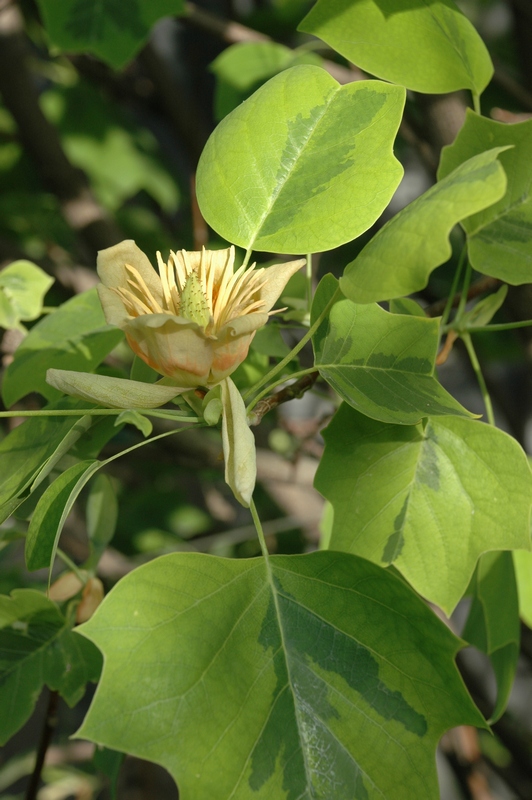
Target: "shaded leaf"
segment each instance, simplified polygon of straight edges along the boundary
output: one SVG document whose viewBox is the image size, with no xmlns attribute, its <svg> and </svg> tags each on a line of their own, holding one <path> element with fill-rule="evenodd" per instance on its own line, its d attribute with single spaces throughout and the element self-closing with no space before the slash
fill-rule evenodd
<svg viewBox="0 0 532 800">
<path fill-rule="evenodd" d="M 137 569 L 118 584 L 81 632 L 103 648 L 105 667 L 96 697 L 78 735 L 162 763 L 176 779 L 182 800 L 248 800 L 252 798 L 350 800 L 354 798 L 406 800 L 438 797 L 433 750 L 444 729 L 460 723 L 483 725 L 480 715 L 467 695 L 452 660 L 460 644 L 413 592 L 394 576 L 362 559 L 328 552 L 299 556 L 280 556 L 269 559 L 231 560 L 190 553 L 165 556 Z"/>
<path fill-rule="evenodd" d="M 519 603 L 519 612 L 522 619 L 529 628 L 532 628 L 532 552 L 523 550 L 517 550 L 513 552 L 515 573 L 517 584 Z"/>
<path fill-rule="evenodd" d="M 10 597 L 0 595 L 0 701 L 2 708 L 0 719 L 0 743 L 4 744 L 26 721 L 31 714 L 44 684 L 53 690 L 57 690 L 71 707 L 83 697 L 87 681 L 97 681 L 101 670 L 101 655 L 94 645 L 72 631 L 68 623 L 55 604 L 38 591 L 26 589 L 18 589 L 13 591 Z"/>
<path fill-rule="evenodd" d="M 512 559 L 512 553 L 506 552 L 501 553 L 491 552 L 483 555 L 479 560 L 472 584 L 472 604 L 462 637 L 489 656 L 495 675 L 497 686 L 497 702 L 490 720 L 491 724 L 499 719 L 506 708 L 515 677 L 520 647 L 519 607 L 515 572 Z"/>
<path fill-rule="evenodd" d="M 451 0 L 354 0 L 319 0 L 300 24 L 299 29 L 317 36 L 359 67 L 380 78 L 401 84 L 414 91 L 430 93 L 444 93 L 467 88 L 480 94 L 488 84 L 493 73 L 493 66 L 486 47 L 471 23 Z"/>
<path fill-rule="evenodd" d="M 95 289 L 74 297 L 35 325 L 16 351 L 13 362 L 5 370 L 2 388 L 4 403 L 8 407 L 30 392 L 38 392 L 50 400 L 57 400 L 61 393 L 46 383 L 46 372 L 49 368 L 74 369 L 91 372 L 123 338 L 122 331 L 107 324 Z"/>
<path fill-rule="evenodd" d="M 32 516 L 26 540 L 25 553 L 27 569 L 32 570 L 50 567 L 53 562 L 60 534 L 65 520 L 72 507 L 73 503 L 69 502 L 73 489 L 77 485 L 79 478 L 92 468 L 95 462 L 91 461 L 85 461 L 73 465 L 63 472 L 48 488 L 40 499 Z"/>
<path fill-rule="evenodd" d="M 377 305 L 358 305 L 347 299 L 341 299 L 333 305 L 328 317 L 313 336 L 315 363 L 321 374 L 343 399 L 366 415 L 384 421 L 408 425 L 416 423 L 424 416 L 455 414 L 465 416 L 473 416 L 447 393 L 433 375 L 438 340 L 439 320 L 388 313 Z M 312 307 L 312 316 L 315 320 L 336 290 L 337 282 L 332 276 L 325 276 L 317 290 Z"/>
<path fill-rule="evenodd" d="M 532 120 L 514 124 L 504 124 L 478 115 L 468 110 L 465 122 L 452 145 L 443 149 L 438 175 L 441 180 L 460 164 L 478 153 L 493 147 L 513 146 L 498 156 L 508 179 L 507 193 L 498 202 L 464 221 L 462 225 L 468 236 L 468 253 L 472 266 L 478 271 L 514 285 L 532 282 Z"/>
<path fill-rule="evenodd" d="M 88 52 L 98 56 L 107 63 L 116 68 L 120 68 L 130 61 L 147 39 L 152 25 L 162 17 L 183 13 L 184 5 L 183 0 L 130 0 L 126 3 L 121 0 L 102 0 L 96 3 L 91 0 L 63 0 L 59 4 L 54 0 L 37 0 L 48 33 L 54 45 L 67 52 Z"/>
<path fill-rule="evenodd" d="M 10 432 L 0 443 L 0 520 L 4 521 L 22 501 L 25 492 L 35 483 L 35 487 L 49 472 L 58 457 L 62 456 L 64 450 L 63 443 L 70 447 L 86 428 L 80 424 L 80 417 L 43 417 L 30 419 Z M 73 404 L 68 401 L 54 407 L 72 408 Z"/>
<path fill-rule="evenodd" d="M 398 213 L 380 229 L 354 260 L 348 264 L 340 281 L 340 288 L 349 299 L 359 303 L 370 303 L 410 294 L 425 287 L 433 269 L 447 261 L 453 253 L 449 237 L 454 226 L 461 220 L 499 200 L 506 192 L 506 177 L 497 157 L 503 148 L 494 148 L 465 162 Z"/>
<path fill-rule="evenodd" d="M 404 89 L 375 81 L 350 83 L 342 87 L 321 68 L 310 66 L 297 66 L 286 70 L 269 81 L 221 122 L 209 139 L 199 162 L 197 176 L 198 201 L 205 220 L 224 238 L 243 247 L 273 252 L 304 254 L 332 248 L 351 240 L 369 228 L 386 207 L 402 176 L 402 168 L 393 155 L 392 146 L 401 118 L 404 102 Z"/>
<path fill-rule="evenodd" d="M 326 448 L 315 479 L 316 488 L 334 505 L 334 520 L 330 548 L 362 556 L 382 565 L 393 564 L 417 591 L 450 614 L 466 589 L 480 555 L 491 550 L 526 549 L 529 545 L 529 516 L 532 497 L 532 477 L 524 453 L 515 440 L 498 429 L 480 422 L 456 417 L 429 419 L 426 424 L 409 427 L 383 424 L 363 416 L 344 403 L 324 433 Z"/>
</svg>

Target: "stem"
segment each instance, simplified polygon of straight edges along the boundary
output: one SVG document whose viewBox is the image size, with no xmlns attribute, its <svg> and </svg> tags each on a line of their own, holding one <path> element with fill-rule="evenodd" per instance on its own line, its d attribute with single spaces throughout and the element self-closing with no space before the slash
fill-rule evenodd
<svg viewBox="0 0 532 800">
<path fill-rule="evenodd" d="M 307 262 L 306 265 L 307 294 L 307 306 L 309 314 L 311 309 L 313 293 L 312 290 L 312 255 L 310 252 L 306 257 Z"/>
<path fill-rule="evenodd" d="M 251 255 L 252 251 L 249 247 L 246 251 L 246 253 L 243 261 L 242 266 L 246 267 L 248 265 Z"/>
<path fill-rule="evenodd" d="M 481 115 L 480 95 L 476 92 L 473 91 L 472 94 L 473 104 L 474 110 L 477 114 Z"/>
<path fill-rule="evenodd" d="M 43 767 L 47 751 L 52 739 L 53 734 L 57 724 L 58 691 L 50 691 L 49 698 L 42 730 L 34 768 L 25 796 L 25 800 L 36 800 Z"/>
<path fill-rule="evenodd" d="M 311 338 L 323 321 L 338 298 L 342 294 L 340 289 L 338 288 L 333 295 L 323 310 L 297 345 L 291 350 L 289 354 L 276 365 L 254 386 L 243 395 L 244 400 L 255 392 L 273 381 L 273 380 L 305 345 Z"/>
<path fill-rule="evenodd" d="M 461 337 L 465 345 L 474 371 L 479 385 L 486 409 L 489 424 L 494 426 L 495 422 L 492 404 L 475 350 L 469 333 L 462 333 Z"/>
<path fill-rule="evenodd" d="M 256 406 L 259 401 L 281 383 L 287 380 L 297 379 L 305 375 L 316 372 L 316 367 L 315 366 L 290 374 L 278 379 L 270 384 L 257 395 L 249 404 L 246 409 L 248 413 Z"/>
<path fill-rule="evenodd" d="M 78 567 L 70 558 L 65 552 L 58 547 L 56 553 L 59 558 L 63 561 L 65 565 L 69 567 L 71 571 L 75 574 L 80 581 L 83 586 L 86 582 L 86 578 Z"/>
<path fill-rule="evenodd" d="M 467 330 L 475 333 L 480 332 L 501 331 L 527 327 L 532 325 L 532 320 L 525 320 L 527 321 L 522 321 L 507 323 L 493 324 L 482 326 L 473 326 Z"/>
<path fill-rule="evenodd" d="M 119 415 L 125 411 L 133 411 L 148 416 L 182 422 L 196 423 L 201 421 L 199 417 L 179 416 L 170 410 L 150 409 L 141 409 L 135 408 L 131 409 L 97 408 L 92 409 L 36 410 L 17 410 L 0 412 L 0 418 L 14 417 L 81 416 L 87 415 L 96 416 Z"/>
<path fill-rule="evenodd" d="M 263 556 L 267 559 L 269 555 L 261 523 L 253 498 L 252 497 L 250 504 L 250 509 L 255 527 L 257 532 L 258 538 L 260 543 Z"/>
<path fill-rule="evenodd" d="M 453 280 L 448 298 L 442 315 L 441 324 L 442 329 L 447 323 L 449 318 L 457 288 L 459 279 L 464 265 L 467 250 L 466 247 L 466 243 L 464 243 L 459 259 L 456 271 Z"/>
</svg>

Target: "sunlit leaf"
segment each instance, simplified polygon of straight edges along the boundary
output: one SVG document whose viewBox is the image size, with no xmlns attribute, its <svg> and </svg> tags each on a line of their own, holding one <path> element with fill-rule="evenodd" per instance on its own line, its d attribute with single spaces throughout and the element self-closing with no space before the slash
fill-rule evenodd
<svg viewBox="0 0 532 800">
<path fill-rule="evenodd" d="M 507 146 L 512 147 L 499 155 L 499 159 L 504 168 L 508 181 L 507 192 L 499 201 L 462 222 L 468 237 L 468 251 L 471 264 L 476 270 L 514 285 L 532 282 L 532 120 L 514 124 L 503 124 L 468 111 L 465 122 L 452 145 L 443 149 L 438 175 L 441 180 L 464 161 L 489 148 Z"/>
<path fill-rule="evenodd" d="M 430 93 L 443 93 L 468 88 L 480 94 L 488 84 L 493 73 L 493 66 L 486 47 L 470 22 L 451 0 L 345 0 L 319 0 L 298 28 L 320 38 L 359 67 L 380 78 L 401 84 L 414 91 Z"/>
<path fill-rule="evenodd" d="M 61 393 L 46 383 L 46 372 L 49 368 L 74 369 L 90 372 L 98 365 L 123 337 L 122 331 L 106 324 L 96 290 L 91 290 L 74 297 L 35 325 L 16 351 L 13 362 L 6 368 L 1 392 L 7 408 L 30 392 L 37 391 L 49 400 L 57 400 Z"/>
<path fill-rule="evenodd" d="M 183 800 L 270 800 L 319 798 L 385 800 L 437 799 L 438 793 L 433 751 L 444 729 L 460 723 L 482 724 L 481 717 L 466 694 L 452 659 L 460 644 L 411 590 L 394 576 L 364 560 L 342 554 L 323 552 L 302 556 L 280 556 L 269 559 L 231 560 L 196 554 L 171 554 L 137 569 L 118 584 L 82 631 L 105 653 L 105 668 L 96 696 L 78 736 L 164 764 L 176 780 Z"/>
<path fill-rule="evenodd" d="M 426 287 L 431 271 L 449 259 L 453 251 L 449 238 L 454 226 L 460 221 L 500 199 L 506 192 L 506 179 L 503 168 L 496 159 L 502 148 L 495 148 L 472 158 L 462 164 L 396 215 L 380 229 L 354 260 L 348 264 L 340 281 L 342 292 L 354 302 L 369 303 L 410 294 Z"/>
<path fill-rule="evenodd" d="M 334 506 L 334 521 L 330 547 L 362 556 L 382 565 L 393 564 L 417 591 L 450 614 L 466 589 L 479 556 L 488 551 L 529 547 L 529 516 L 532 497 L 532 477 L 524 453 L 516 441 L 502 431 L 481 422 L 454 417 L 430 419 L 424 424 L 410 427 L 384 424 L 363 416 L 344 403 L 324 433 L 326 448 L 316 476 L 316 487 Z"/>
<path fill-rule="evenodd" d="M 473 416 L 445 391 L 434 376 L 434 364 L 438 342 L 439 323 L 437 319 L 387 313 L 377 304 L 359 305 L 347 299 L 341 299 L 333 305 L 327 318 L 318 329 L 313 339 L 316 366 L 320 373 L 343 399 L 366 415 L 382 421 L 410 425 L 427 416 L 454 414 L 465 416 Z M 316 293 L 312 310 L 314 320 L 336 290 L 337 282 L 332 276 L 325 276 Z"/>
<path fill-rule="evenodd" d="M 21 321 L 32 320 L 36 319 L 42 312 L 44 297 L 54 280 L 40 268 L 29 261 L 21 260 L 13 263 L 0 271 L 0 327 L 7 329 L 20 327 Z"/>
<path fill-rule="evenodd" d="M 325 70 L 312 66 L 297 66 L 286 70 L 269 81 L 222 121 L 211 136 L 200 159 L 197 175 L 197 200 L 206 221 L 224 238 L 243 247 L 273 252 L 303 254 L 333 248 L 356 237 L 369 228 L 386 207 L 402 176 L 402 168 L 393 155 L 392 148 L 404 106 L 404 89 L 376 81 L 351 83 L 341 87 Z"/>
</svg>

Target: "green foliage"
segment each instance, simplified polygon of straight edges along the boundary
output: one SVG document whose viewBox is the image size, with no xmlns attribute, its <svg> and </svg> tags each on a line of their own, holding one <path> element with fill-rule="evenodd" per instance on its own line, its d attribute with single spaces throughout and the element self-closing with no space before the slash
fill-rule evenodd
<svg viewBox="0 0 532 800">
<path fill-rule="evenodd" d="M 467 160 L 391 219 L 370 241 L 355 260 L 348 264 L 340 281 L 340 288 L 349 299 L 359 303 L 369 303 L 406 295 L 424 288 L 433 269 L 450 259 L 452 251 L 449 235 L 456 224 L 480 210 L 492 205 L 506 193 L 506 180 L 504 171 L 496 158 L 502 149 L 495 148 Z"/>
<path fill-rule="evenodd" d="M 100 57 L 104 61 L 116 68 L 122 67 L 129 62 L 146 41 L 152 26 L 157 20 L 163 17 L 182 13 L 184 8 L 183 0 L 128 0 L 127 4 L 119 0 L 105 0 L 95 3 L 90 0 L 64 0 L 60 3 L 50 0 L 38 0 L 48 34 L 53 44 L 65 52 L 89 52 Z"/>
<path fill-rule="evenodd" d="M 383 565 L 394 564 L 416 590 L 450 614 L 466 590 L 477 560 L 486 551 L 530 547 L 529 514 L 532 498 L 532 476 L 524 454 L 517 442 L 503 432 L 481 422 L 455 417 L 435 418 L 415 426 L 387 425 L 364 416 L 344 403 L 325 432 L 326 448 L 316 476 L 316 486 L 334 507 L 334 522 L 330 544 L 332 549 L 353 553 Z"/>
<path fill-rule="evenodd" d="M 164 764 L 176 779 L 183 799 L 224 798 L 391 798 L 437 797 L 433 749 L 445 728 L 461 723 L 482 725 L 482 719 L 467 696 L 452 661 L 459 643 L 412 591 L 394 577 L 362 559 L 325 552 L 310 555 L 234 561 L 197 554 L 174 554 L 149 563 L 124 579 L 82 631 L 105 653 L 104 673 L 93 704 L 78 735 Z"/>
<path fill-rule="evenodd" d="M 377 77 L 397 83 L 418 92 L 441 93 L 467 88 L 480 95 L 493 75 L 493 67 L 486 47 L 469 21 L 451 0 L 368 0 L 319 0 L 300 25 L 300 29 L 321 38 L 349 60 Z"/>
<path fill-rule="evenodd" d="M 498 694 L 497 702 L 490 721 L 496 721 L 502 714 L 506 707 L 513 684 L 518 661 L 520 636 L 518 598 L 515 573 L 511 553 L 492 553 L 484 554 L 479 561 L 472 585 L 473 601 L 467 622 L 461 636 L 490 657 L 497 684 Z"/>
<path fill-rule="evenodd" d="M 326 321 L 319 327 L 314 336 L 315 363 L 322 375 L 343 399 L 369 417 L 391 423 L 412 425 L 425 416 L 456 414 L 466 416 L 473 416 L 443 389 L 434 376 L 434 364 L 438 342 L 438 321 L 419 317 L 390 314 L 377 305 L 358 305 L 347 299 L 340 299 L 333 306 Z M 337 280 L 327 275 L 320 284 L 315 296 L 312 313 L 314 320 L 336 291 Z"/>
<path fill-rule="evenodd" d="M 89 372 L 93 370 L 124 336 L 120 330 L 107 325 L 95 289 L 72 298 L 35 325 L 17 350 L 14 359 L 5 372 L 2 388 L 2 395 L 6 406 L 10 406 L 26 394 L 36 391 L 49 400 L 56 400 L 62 395 L 46 382 L 46 372 L 51 367 L 63 369 L 75 368 Z"/>
<path fill-rule="evenodd" d="M 322 58 L 311 52 L 298 52 L 275 42 L 243 42 L 227 48 L 214 61 L 210 67 L 216 77 L 215 110 L 216 119 L 220 120 L 251 95 L 260 85 L 287 68 L 302 64 L 320 65 Z"/>
<path fill-rule="evenodd" d="M 499 156 L 508 180 L 507 190 L 504 196 L 495 203 L 462 223 L 468 237 L 468 253 L 472 266 L 477 270 L 515 285 L 530 282 L 532 275 L 532 120 L 511 125 L 501 123 L 481 117 L 469 111 L 465 122 L 454 143 L 443 150 L 438 178 L 443 178 L 466 160 L 488 148 L 497 147 L 511 147 Z"/>
<path fill-rule="evenodd" d="M 245 248 L 274 252 L 303 254 L 333 248 L 359 235 L 373 223 L 386 207 L 402 176 L 402 168 L 393 155 L 392 148 L 404 102 L 404 90 L 379 82 L 359 82 L 341 86 L 323 70 L 312 66 L 299 66 L 286 70 L 272 79 L 222 121 L 211 136 L 201 156 L 197 176 L 198 201 L 205 220 L 223 237 Z"/>
<path fill-rule="evenodd" d="M 532 281 L 532 121 L 507 126 L 480 116 L 480 95 L 492 75 L 491 59 L 474 27 L 450 0 L 318 0 L 299 26 L 381 80 L 350 81 L 350 70 L 309 52 L 320 43 L 294 36 L 295 49 L 270 41 L 251 41 L 227 48 L 210 66 L 217 80 L 215 113 L 223 119 L 207 142 L 197 168 L 197 199 L 204 220 L 216 233 L 209 248 L 241 247 L 238 272 L 206 269 L 200 256 L 186 252 L 175 275 L 170 267 L 156 278 L 147 262 L 137 276 L 132 243 L 111 250 L 121 292 L 108 289 L 104 316 L 94 289 L 61 303 L 61 288 L 49 292 L 54 309 L 42 307 L 51 279 L 26 259 L 0 271 L 0 324 L 18 329 L 19 348 L 6 354 L 2 391 L 7 416 L 32 416 L 0 441 L 0 544 L 21 573 L 2 572 L 5 589 L 47 579 L 27 572 L 69 564 L 54 591 L 74 580 L 60 606 L 33 587 L 0 597 L 0 741 L 5 741 L 25 722 L 45 684 L 74 704 L 106 661 L 97 694 L 78 734 L 107 747 L 100 765 L 115 783 L 123 752 L 150 759 L 168 768 L 184 800 L 417 800 L 438 798 L 434 753 L 440 736 L 453 725 L 485 725 L 458 675 L 453 659 L 462 643 L 439 621 L 429 602 L 450 614 L 464 595 L 473 598 L 463 636 L 490 659 L 497 686 L 493 720 L 504 712 L 514 680 L 519 650 L 519 616 L 532 625 L 530 526 L 532 471 L 517 440 L 496 428 L 482 369 L 473 347 L 474 330 L 516 316 L 506 284 L 487 296 L 471 285 L 472 271 L 517 285 Z M 161 257 L 206 238 L 196 210 L 178 209 L 182 193 L 161 154 L 163 146 L 187 181 L 198 153 L 191 131 L 205 115 L 184 86 L 191 117 L 170 85 L 184 65 L 162 57 L 158 41 L 121 77 L 96 61 L 122 67 L 143 46 L 156 19 L 185 11 L 183 0 L 38 1 L 47 34 L 57 50 L 36 65 L 41 103 L 63 163 L 84 171 L 89 187 L 77 197 L 40 163 L 47 187 L 32 163 L 37 148 L 13 104 L 0 111 L 0 246 L 38 260 L 67 287 L 76 286 L 65 265 L 89 264 L 88 252 L 116 241 L 115 224 Z M 256 467 L 255 428 L 275 406 L 314 387 L 334 408 L 314 484 L 326 499 L 320 552 L 299 530 L 279 538 L 293 521 L 281 519 Z M 437 183 L 384 224 L 379 221 L 401 179 L 412 136 L 430 136 L 424 100 L 411 93 L 404 122 L 405 87 L 421 93 L 471 89 L 474 105 L 453 144 L 443 152 Z M 440 384 L 435 370 L 460 336 L 476 374 L 490 424 L 482 423 Z M 96 576 L 109 543 L 149 561 L 116 583 L 97 611 L 103 589 Z M 256 438 L 296 462 L 309 441 L 304 425 L 265 421 Z M 239 281 L 255 251 L 325 256 L 289 265 L 286 275 L 299 269 L 282 290 L 279 268 L 265 269 L 252 285 Z M 278 0 L 256 17 L 274 37 L 290 42 L 281 20 L 296 21 L 309 6 L 302 0 Z M 187 390 L 157 372 L 163 359 L 170 376 L 177 358 L 171 307 L 195 342 L 182 348 Z M 219 373 L 226 375 L 224 359 L 239 369 L 216 384 L 198 364 L 215 340 Z M 133 340 L 105 321 L 134 319 L 143 335 Z M 65 523 L 68 517 L 87 544 L 73 551 Z M 40 22 L 32 17 L 35 54 L 45 50 Z M 145 349 L 153 328 L 158 330 L 157 358 Z M 265 325 L 274 298 L 281 294 L 279 312 Z M 112 472 L 117 458 L 134 456 L 119 473 Z M 91 59 L 60 56 L 57 51 L 91 53 Z M 168 549 L 203 550 L 152 558 Z M 205 24 L 204 14 L 191 7 L 192 23 Z M 258 539 L 251 538 L 248 513 L 250 508 Z M 26 570 L 18 566 L 25 537 Z M 178 432 L 184 448 L 168 446 Z M 79 635 L 72 626 L 87 617 Z"/>
<path fill-rule="evenodd" d="M 83 695 L 87 681 L 97 681 L 101 670 L 101 656 L 97 648 L 71 630 L 71 625 L 55 604 L 38 591 L 25 589 L 14 590 L 11 597 L 0 596 L 0 699 L 3 710 L 0 720 L 0 743 L 4 744 L 21 726 L 29 717 L 44 685 L 59 692 L 69 705 L 74 706 Z"/>
<path fill-rule="evenodd" d="M 0 327 L 24 329 L 20 322 L 37 319 L 42 313 L 44 296 L 54 281 L 42 269 L 30 262 L 21 260 L 11 264 L 0 272 Z"/>
</svg>

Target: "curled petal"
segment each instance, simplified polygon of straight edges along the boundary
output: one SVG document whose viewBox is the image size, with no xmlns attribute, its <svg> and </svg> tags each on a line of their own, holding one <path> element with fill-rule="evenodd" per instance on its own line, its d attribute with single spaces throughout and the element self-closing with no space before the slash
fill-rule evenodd
<svg viewBox="0 0 532 800">
<path fill-rule="evenodd" d="M 306 263 L 306 259 L 299 259 L 294 261 L 272 266 L 266 269 L 264 275 L 267 279 L 261 291 L 261 299 L 264 304 L 264 311 L 269 311 L 281 295 L 290 278 Z"/>
<path fill-rule="evenodd" d="M 155 408 L 163 405 L 182 392 L 180 388 L 173 386 L 163 386 L 156 384 L 150 384 L 129 380 L 67 370 L 49 369 L 46 376 L 47 383 L 62 392 L 69 395 L 110 408 L 121 408 L 125 409 L 140 408 Z"/>
</svg>

